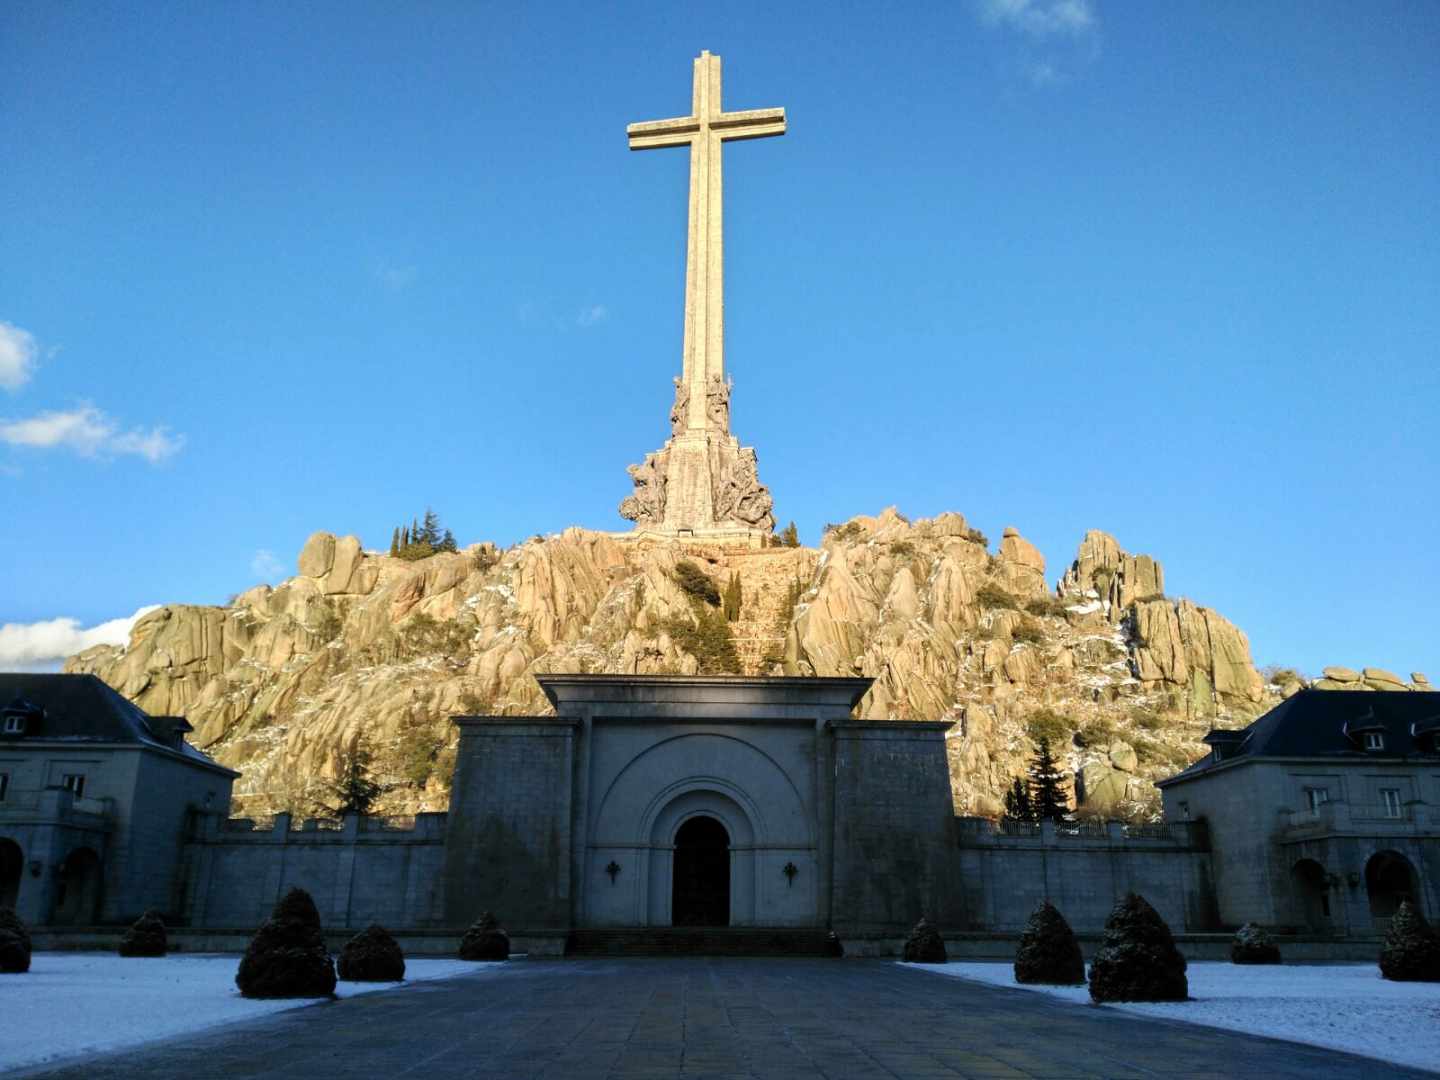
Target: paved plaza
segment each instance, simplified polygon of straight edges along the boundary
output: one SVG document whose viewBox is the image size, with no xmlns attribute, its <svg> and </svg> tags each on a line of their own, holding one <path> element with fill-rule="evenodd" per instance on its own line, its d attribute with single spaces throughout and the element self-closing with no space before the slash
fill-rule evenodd
<svg viewBox="0 0 1440 1080">
<path fill-rule="evenodd" d="M 677 1077 L 866 1080 L 872 1078 L 1293 1077 L 1301 1079 L 1435 1076 L 1325 1050 L 1054 1001 L 1046 996 L 945 979 L 885 962 L 696 958 L 517 962 L 497 976 L 449 980 L 302 1009 L 145 1048 L 23 1074 L 60 1080 L 195 1080 L 207 1077 L 383 1080 L 390 1077 L 586 1080 Z"/>
</svg>

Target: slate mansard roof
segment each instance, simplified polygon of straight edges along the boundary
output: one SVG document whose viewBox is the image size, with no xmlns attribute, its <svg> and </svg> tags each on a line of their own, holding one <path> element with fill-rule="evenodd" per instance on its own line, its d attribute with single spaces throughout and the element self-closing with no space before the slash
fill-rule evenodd
<svg viewBox="0 0 1440 1080">
<path fill-rule="evenodd" d="M 1192 778 L 1239 761 L 1261 758 L 1322 758 L 1338 762 L 1440 760 L 1440 692 L 1388 691 L 1348 691 L 1304 689 L 1242 729 L 1213 731 L 1204 739 L 1217 751 L 1176 775 L 1158 782 L 1162 786 Z M 1380 733 L 1384 738 L 1383 750 L 1365 750 L 1364 733 Z"/>
<path fill-rule="evenodd" d="M 162 749 L 211 768 L 231 772 L 183 740 L 191 726 L 181 717 L 151 717 L 94 675 L 14 673 L 0 673 L 0 711 L 27 715 L 26 733 L 8 736 L 0 729 L 0 745 L 14 741 L 38 740 L 77 743 L 131 743 Z"/>
</svg>

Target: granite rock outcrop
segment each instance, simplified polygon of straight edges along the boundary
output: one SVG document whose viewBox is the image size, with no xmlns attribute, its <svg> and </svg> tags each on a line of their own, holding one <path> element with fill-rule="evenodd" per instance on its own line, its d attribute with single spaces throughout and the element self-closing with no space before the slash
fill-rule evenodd
<svg viewBox="0 0 1440 1080">
<path fill-rule="evenodd" d="M 295 577 L 249 589 L 224 606 L 169 605 L 138 620 L 125 646 L 97 646 L 70 659 L 65 670 L 93 672 L 152 714 L 187 716 L 195 743 L 243 773 L 236 789 L 236 812 L 312 811 L 358 735 L 365 735 L 386 790 L 381 809 L 402 814 L 445 807 L 455 735 L 449 716 L 470 713 L 534 714 L 549 710 L 532 676 L 549 672 L 694 673 L 699 663 L 675 629 L 697 600 L 677 583 L 676 564 L 690 560 L 722 587 L 738 576 L 744 601 L 731 629 L 743 673 L 872 677 L 875 684 L 856 711 L 865 718 L 946 719 L 957 812 L 993 815 L 1043 730 L 1093 810 L 1126 814 L 1153 812 L 1153 782 L 1206 753 L 1199 739 L 1212 726 L 1237 726 L 1279 700 L 1282 690 L 1256 672 L 1245 635 L 1211 608 L 1166 596 L 1164 570 L 1153 557 L 1128 553 L 1107 533 L 1090 531 L 1054 589 L 1046 586 L 1044 557 L 1016 529 L 1007 528 L 996 550 L 957 512 L 913 522 L 892 509 L 830 527 L 818 548 L 739 548 L 569 529 L 500 550 L 488 543 L 411 562 L 364 550 L 358 538 L 317 532 L 303 544 Z"/>
</svg>

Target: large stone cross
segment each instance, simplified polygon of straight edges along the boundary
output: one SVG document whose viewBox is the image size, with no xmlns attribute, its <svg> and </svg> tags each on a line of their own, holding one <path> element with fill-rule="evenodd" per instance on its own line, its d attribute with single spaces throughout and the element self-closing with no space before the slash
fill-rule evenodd
<svg viewBox="0 0 1440 1080">
<path fill-rule="evenodd" d="M 681 146 L 690 146 L 689 210 L 682 382 L 684 390 L 677 400 L 685 400 L 684 430 L 695 431 L 721 426 L 728 431 L 728 407 L 717 411 L 707 408 L 707 390 L 724 383 L 722 188 L 722 142 L 732 140 L 784 135 L 786 127 L 784 108 L 723 112 L 721 105 L 721 58 L 704 51 L 694 62 L 692 113 L 686 117 L 638 123 L 627 126 L 631 150 Z"/>
</svg>

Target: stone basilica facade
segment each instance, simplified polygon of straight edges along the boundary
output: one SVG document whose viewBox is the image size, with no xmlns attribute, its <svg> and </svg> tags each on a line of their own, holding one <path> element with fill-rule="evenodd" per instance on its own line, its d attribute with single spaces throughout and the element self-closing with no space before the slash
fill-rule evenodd
<svg viewBox="0 0 1440 1080">
<path fill-rule="evenodd" d="M 1168 820 L 1148 826 L 997 822 L 954 817 L 941 723 L 857 721 L 850 712 L 869 684 L 865 679 L 554 675 L 541 680 L 555 716 L 454 718 L 462 733 L 449 813 L 307 821 L 231 819 L 228 794 L 236 775 L 187 746 L 179 718 L 148 717 L 91 675 L 4 675 L 0 771 L 0 903 L 55 934 L 116 932 L 148 907 L 215 945 L 258 923 L 290 885 L 309 889 L 331 929 L 359 928 L 375 920 L 402 932 L 448 940 L 485 908 L 498 913 L 524 950 L 552 955 L 605 931 L 672 933 L 721 928 L 804 935 L 833 929 L 856 952 L 889 953 L 922 913 L 962 941 L 1017 932 L 1035 902 L 1050 898 L 1082 933 L 1094 933 L 1125 891 L 1141 891 L 1179 934 L 1213 934 L 1253 920 L 1309 942 L 1300 955 L 1343 956 L 1347 941 L 1367 950 L 1403 897 L 1433 917 L 1440 909 L 1440 694 L 1303 691 L 1241 732 L 1214 732 L 1212 755 L 1162 784 Z"/>
</svg>

